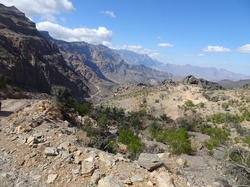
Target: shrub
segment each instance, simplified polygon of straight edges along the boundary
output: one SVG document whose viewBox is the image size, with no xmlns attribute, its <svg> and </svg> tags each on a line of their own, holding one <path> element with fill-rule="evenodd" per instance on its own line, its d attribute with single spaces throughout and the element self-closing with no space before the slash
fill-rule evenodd
<svg viewBox="0 0 250 187">
<path fill-rule="evenodd" d="M 187 100 L 185 103 L 186 106 L 189 107 L 194 107 L 195 105 L 192 100 Z"/>
<path fill-rule="evenodd" d="M 56 97 L 56 99 L 62 106 L 67 107 L 73 107 L 74 105 L 74 100 L 71 94 L 69 89 L 65 87 L 56 85 L 53 85 L 52 88 L 51 94 Z"/>
<path fill-rule="evenodd" d="M 248 145 L 250 148 L 250 136 L 245 136 L 247 137 L 242 138 L 242 141 Z"/>
<path fill-rule="evenodd" d="M 201 117 L 198 115 L 192 115 L 194 116 L 190 116 L 181 118 L 178 119 L 178 124 L 180 124 L 180 128 L 182 128 L 188 131 L 193 131 L 195 132 L 201 130 L 199 129 L 203 121 Z"/>
<path fill-rule="evenodd" d="M 102 128 L 107 126 L 108 122 L 108 118 L 107 118 L 106 114 L 102 114 L 98 117 L 97 122 L 97 123 L 101 128 L 102 126 Z"/>
<path fill-rule="evenodd" d="M 168 146 L 169 144 L 170 151 L 175 154 L 179 154 L 183 153 L 190 154 L 194 151 L 193 150 L 191 146 L 191 142 L 189 139 L 189 135 L 187 131 L 183 129 L 181 129 L 177 131 L 171 130 L 166 130 L 164 133 L 164 140 L 163 140 Z"/>
<path fill-rule="evenodd" d="M 1 75 L 0 80 L 0 89 L 3 89 L 7 87 L 7 82 L 5 78 L 6 77 L 2 77 Z"/>
<path fill-rule="evenodd" d="M 211 156 L 213 153 L 213 149 L 220 146 L 220 145 L 224 145 L 228 142 L 230 134 L 229 130 L 227 129 L 216 128 L 206 127 L 208 128 L 203 127 L 202 130 L 203 133 L 210 135 L 210 138 L 204 142 L 205 147 L 207 147 Z"/>
<path fill-rule="evenodd" d="M 230 133 L 231 132 L 227 129 L 217 128 L 206 128 L 208 129 L 203 129 L 203 133 L 210 135 L 210 139 L 212 139 L 212 140 L 217 142 L 219 144 L 217 145 L 226 144 L 229 139 Z"/>
<path fill-rule="evenodd" d="M 82 116 L 90 113 L 90 109 L 91 107 L 90 103 L 81 103 L 76 101 L 75 104 L 75 108 L 79 115 L 83 115 Z"/>
<path fill-rule="evenodd" d="M 241 117 L 237 114 L 223 113 L 219 113 L 215 114 L 212 115 L 208 116 L 207 115 L 207 120 L 212 122 L 216 124 L 227 123 L 238 123 L 242 122 L 242 121 Z"/>
<path fill-rule="evenodd" d="M 173 121 L 173 119 L 165 114 L 161 114 L 160 117 L 160 119 L 168 123 Z"/>
<path fill-rule="evenodd" d="M 158 123 L 153 123 L 151 127 L 150 126 L 150 130 L 152 137 L 156 139 L 156 141 L 161 142 L 168 145 L 170 149 L 171 152 L 175 154 L 180 154 L 182 153 L 189 154 L 193 153 L 194 150 L 192 148 L 191 143 L 188 132 L 184 129 L 176 130 L 178 131 L 166 129 L 165 130 L 161 130 L 157 124 Z"/>
<path fill-rule="evenodd" d="M 234 181 L 238 184 L 233 185 L 236 186 L 249 186 L 250 182 L 250 152 L 247 150 L 241 148 L 237 148 L 237 147 L 229 150 L 228 155 L 228 159 L 230 164 L 227 168 L 227 173 L 228 173 L 234 177 L 232 178 L 236 178 L 238 179 Z"/>
<path fill-rule="evenodd" d="M 122 143 L 127 145 L 129 150 L 133 157 L 135 157 L 137 154 L 142 152 L 144 148 L 144 145 L 141 140 L 136 133 L 135 135 L 134 132 L 131 130 L 127 128 L 124 128 L 119 131 L 118 141 Z"/>
</svg>

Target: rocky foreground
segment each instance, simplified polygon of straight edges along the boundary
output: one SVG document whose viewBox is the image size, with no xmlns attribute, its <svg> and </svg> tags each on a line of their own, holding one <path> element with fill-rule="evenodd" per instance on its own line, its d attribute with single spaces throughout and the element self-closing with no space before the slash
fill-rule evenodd
<svg viewBox="0 0 250 187">
<path fill-rule="evenodd" d="M 77 116 L 79 127 L 73 126 L 67 121 L 62 120 L 62 115 L 56 104 L 52 101 L 48 100 L 25 100 L 21 103 L 17 100 L 11 100 L 11 106 L 8 106 L 7 100 L 2 102 L 5 107 L 1 112 L 0 118 L 1 122 L 0 129 L 0 172 L 1 186 L 7 187 L 14 186 L 24 187 L 29 186 L 79 186 L 92 187 L 96 186 L 101 187 L 144 186 L 174 187 L 199 186 L 209 187 L 216 186 L 224 186 L 219 178 L 223 176 L 220 166 L 223 165 L 210 158 L 199 153 L 195 156 L 182 155 L 174 156 L 167 152 L 159 154 L 152 154 L 142 153 L 137 160 L 133 161 L 129 159 L 124 155 L 120 153 L 115 155 L 85 146 L 88 139 L 85 133 L 80 129 L 81 121 L 84 121 L 84 117 Z M 6 112 L 9 109 L 15 112 L 11 114 Z"/>
</svg>

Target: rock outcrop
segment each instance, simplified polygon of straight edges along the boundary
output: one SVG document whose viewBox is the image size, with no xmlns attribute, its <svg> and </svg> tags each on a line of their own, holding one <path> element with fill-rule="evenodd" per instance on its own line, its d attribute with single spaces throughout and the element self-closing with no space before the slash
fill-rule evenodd
<svg viewBox="0 0 250 187">
<path fill-rule="evenodd" d="M 205 80 L 206 79 L 200 79 L 196 78 L 192 75 L 190 75 L 188 76 L 183 79 L 183 83 L 186 84 L 193 85 L 197 85 L 203 88 L 210 90 L 215 90 L 222 89 L 222 86 L 221 86 L 217 83 Z"/>
</svg>

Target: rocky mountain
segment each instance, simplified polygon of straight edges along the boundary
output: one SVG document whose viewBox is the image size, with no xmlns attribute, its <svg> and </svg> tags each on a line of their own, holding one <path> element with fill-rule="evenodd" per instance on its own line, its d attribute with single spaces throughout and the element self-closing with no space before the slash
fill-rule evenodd
<svg viewBox="0 0 250 187">
<path fill-rule="evenodd" d="M 75 96 L 79 97 L 88 96 L 90 91 L 91 84 L 85 79 L 79 76 L 72 67 L 68 66 L 56 45 L 53 45 L 42 37 L 42 36 L 37 30 L 34 23 L 24 16 L 26 15 L 14 7 L 7 7 L 1 4 L 0 5 L 0 75 L 11 79 L 12 83 L 22 88 L 40 92 L 50 93 L 52 85 L 61 85 L 69 88 Z"/>
<path fill-rule="evenodd" d="M 226 80 L 222 80 L 218 82 L 219 84 L 225 88 L 231 89 L 234 88 L 241 88 L 248 85 L 249 83 L 250 85 L 250 79 L 235 81 L 228 80 L 224 79 Z"/>
<path fill-rule="evenodd" d="M 120 55 L 122 59 L 124 59 L 127 63 L 132 64 L 137 64 L 144 65 L 151 68 L 158 70 L 164 71 L 177 75 L 184 77 L 184 76 L 193 75 L 196 77 L 216 81 L 225 79 L 234 80 L 249 79 L 249 76 L 228 71 L 229 70 L 223 69 L 219 69 L 212 67 L 205 67 L 193 66 L 189 64 L 185 65 L 166 64 L 153 59 L 148 56 L 149 55 L 143 54 L 138 54 L 132 51 L 126 50 L 114 50 L 116 53 Z"/>
<path fill-rule="evenodd" d="M 85 42 L 68 42 L 56 40 L 49 36 L 48 32 L 41 31 L 41 34 L 46 38 L 59 47 L 60 51 L 63 55 L 68 64 L 74 69 L 82 76 L 88 79 L 93 83 L 98 84 L 106 82 L 116 83 L 135 82 L 139 82 L 151 84 L 156 84 L 162 82 L 163 80 L 171 78 L 173 75 L 169 73 L 154 70 L 143 65 L 137 65 L 127 64 L 119 55 L 115 53 L 109 48 L 103 45 L 95 45 L 89 44 Z"/>
</svg>

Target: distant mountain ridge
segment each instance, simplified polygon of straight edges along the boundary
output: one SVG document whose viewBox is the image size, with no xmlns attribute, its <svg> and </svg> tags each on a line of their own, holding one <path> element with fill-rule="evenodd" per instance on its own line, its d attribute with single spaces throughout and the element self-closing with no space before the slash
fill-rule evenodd
<svg viewBox="0 0 250 187">
<path fill-rule="evenodd" d="M 93 83 L 97 84 L 101 84 L 105 82 L 117 83 L 118 84 L 130 82 L 140 82 L 150 84 L 157 84 L 162 82 L 163 80 L 172 78 L 174 76 L 169 73 L 152 69 L 143 65 L 137 64 L 135 65 L 126 63 L 119 55 L 109 48 L 103 45 L 95 45 L 89 44 L 85 42 L 67 42 L 59 40 L 56 40 L 50 37 L 48 32 L 41 31 L 41 33 L 46 39 L 51 41 L 54 44 L 59 47 L 60 51 L 63 55 L 68 64 L 74 69 L 82 76 L 88 79 Z"/>
<path fill-rule="evenodd" d="M 126 50 L 115 50 L 113 51 L 120 55 L 122 59 L 124 59 L 127 63 L 132 64 L 137 64 L 144 65 L 151 68 L 158 70 L 164 71 L 177 75 L 184 77 L 190 75 L 194 75 L 195 77 L 202 78 L 209 80 L 216 81 L 227 79 L 236 81 L 239 80 L 246 79 L 250 79 L 250 76 L 248 76 L 241 74 L 232 72 L 225 69 L 219 69 L 212 67 L 202 67 L 189 65 L 189 64 L 185 65 L 165 64 L 149 57 L 148 55 L 144 54 L 138 54 L 132 51 Z"/>
</svg>

